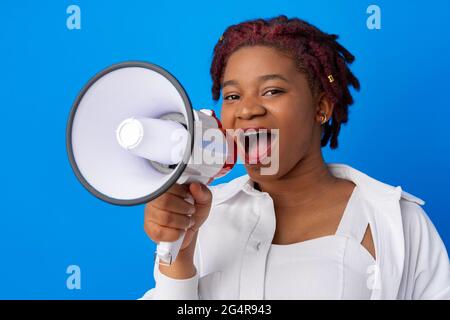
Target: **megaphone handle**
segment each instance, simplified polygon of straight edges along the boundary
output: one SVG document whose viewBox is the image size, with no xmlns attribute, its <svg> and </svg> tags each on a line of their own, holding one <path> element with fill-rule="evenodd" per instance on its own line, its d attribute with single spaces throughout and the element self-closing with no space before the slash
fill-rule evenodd
<svg viewBox="0 0 450 320">
<path fill-rule="evenodd" d="M 158 244 L 156 252 L 159 264 L 170 266 L 176 259 L 184 239 L 186 233 L 185 229 L 181 234 L 179 239 L 173 242 L 164 242 L 162 241 Z M 184 200 L 192 204 L 196 203 L 190 193 Z"/>
</svg>

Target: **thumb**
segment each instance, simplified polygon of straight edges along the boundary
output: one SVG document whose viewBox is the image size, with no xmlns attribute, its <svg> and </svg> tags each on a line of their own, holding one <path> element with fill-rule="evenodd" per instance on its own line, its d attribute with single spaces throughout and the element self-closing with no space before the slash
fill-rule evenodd
<svg viewBox="0 0 450 320">
<path fill-rule="evenodd" d="M 189 189 L 195 201 L 196 205 L 204 206 L 209 205 L 210 205 L 212 199 L 212 195 L 210 190 L 204 185 L 200 183 L 196 182 L 189 184 Z"/>
</svg>

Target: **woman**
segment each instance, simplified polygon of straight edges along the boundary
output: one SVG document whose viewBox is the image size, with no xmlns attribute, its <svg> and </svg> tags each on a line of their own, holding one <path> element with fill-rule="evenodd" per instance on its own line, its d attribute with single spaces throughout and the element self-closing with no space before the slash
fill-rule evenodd
<svg viewBox="0 0 450 320">
<path fill-rule="evenodd" d="M 279 155 L 278 172 L 270 175 L 261 173 L 268 164 L 244 162 L 248 174 L 227 183 L 208 187 L 195 183 L 188 187 L 175 185 L 164 195 L 148 203 L 145 212 L 145 231 L 154 242 L 177 240 L 181 230 L 188 228 L 181 250 L 174 264 L 169 267 L 155 263 L 154 272 L 156 286 L 145 294 L 142 299 L 435 299 L 450 298 L 450 276 L 448 256 L 444 245 L 432 223 L 421 207 L 423 201 L 395 187 L 382 183 L 347 165 L 325 164 L 320 148 L 329 144 L 332 149 L 337 148 L 340 128 L 348 119 L 348 108 L 353 102 L 348 86 L 359 89 L 359 82 L 347 66 L 354 61 L 354 56 L 337 42 L 337 36 L 324 33 L 305 21 L 280 16 L 269 20 L 258 19 L 230 26 L 216 45 L 211 69 L 213 98 L 217 101 L 222 93 L 223 101 L 221 116 L 223 127 L 231 129 L 278 129 L 279 143 L 272 146 Z M 194 206 L 183 200 L 189 192 L 195 200 Z M 240 148 L 240 154 L 248 160 L 249 149 Z"/>
</svg>

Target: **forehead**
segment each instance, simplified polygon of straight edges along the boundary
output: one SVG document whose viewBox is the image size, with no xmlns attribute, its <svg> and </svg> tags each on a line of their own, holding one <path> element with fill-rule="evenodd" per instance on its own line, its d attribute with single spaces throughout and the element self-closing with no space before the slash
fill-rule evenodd
<svg viewBox="0 0 450 320">
<path fill-rule="evenodd" d="M 294 78 L 298 72 L 293 59 L 286 54 L 274 48 L 263 46 L 254 46 L 250 47 L 244 47 L 239 49 L 230 55 L 226 65 L 223 77 L 224 81 L 232 79 L 241 80 L 251 79 L 266 74 L 279 74 L 283 75 L 287 78 Z"/>
</svg>

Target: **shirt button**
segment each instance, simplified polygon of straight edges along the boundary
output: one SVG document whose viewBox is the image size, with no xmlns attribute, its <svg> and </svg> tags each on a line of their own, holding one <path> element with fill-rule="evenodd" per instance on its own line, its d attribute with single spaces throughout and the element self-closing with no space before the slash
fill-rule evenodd
<svg viewBox="0 0 450 320">
<path fill-rule="evenodd" d="M 255 245 L 255 249 L 258 250 L 260 249 L 261 242 L 257 242 Z"/>
</svg>

